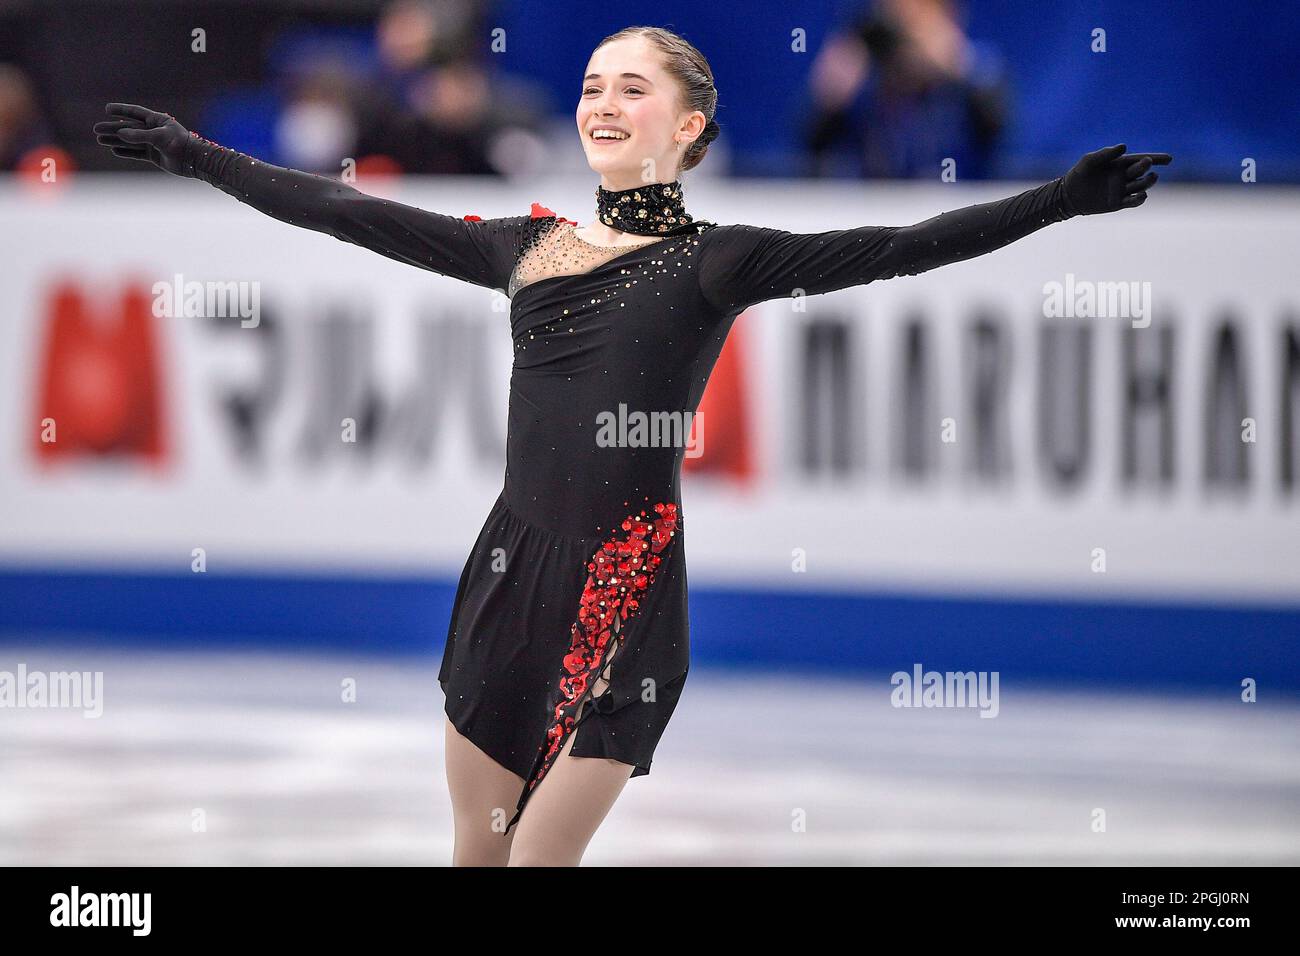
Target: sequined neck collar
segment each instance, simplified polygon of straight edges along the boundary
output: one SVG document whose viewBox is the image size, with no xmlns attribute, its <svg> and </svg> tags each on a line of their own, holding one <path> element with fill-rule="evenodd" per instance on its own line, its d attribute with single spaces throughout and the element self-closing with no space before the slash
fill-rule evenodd
<svg viewBox="0 0 1300 956">
<path fill-rule="evenodd" d="M 697 224 L 685 210 L 680 180 L 669 183 L 652 183 L 645 186 L 619 191 L 610 191 L 599 185 L 596 190 L 598 219 L 604 224 L 624 232 L 643 235 L 673 235 L 697 231 Z"/>
</svg>

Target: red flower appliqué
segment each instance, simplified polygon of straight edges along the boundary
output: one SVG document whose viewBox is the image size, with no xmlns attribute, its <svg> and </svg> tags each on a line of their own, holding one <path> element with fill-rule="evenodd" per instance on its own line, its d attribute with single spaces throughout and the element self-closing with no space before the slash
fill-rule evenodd
<svg viewBox="0 0 1300 956">
<path fill-rule="evenodd" d="M 628 537 L 607 539 L 595 552 L 586 567 L 589 574 L 582 593 L 576 621 L 571 627 L 571 647 L 563 662 L 563 672 L 559 683 L 560 697 L 554 709 L 554 721 L 546 735 L 541 765 L 528 785 L 530 792 L 542 780 L 575 724 L 575 716 L 588 692 L 593 689 L 611 639 L 621 641 L 621 624 L 634 616 L 663 559 L 660 554 L 671 540 L 678 526 L 677 505 L 670 502 L 653 505 L 655 517 L 650 518 L 644 510 L 623 520 L 621 527 Z"/>
<path fill-rule="evenodd" d="M 557 218 L 557 224 L 566 222 L 576 226 L 578 222 L 559 217 L 551 210 L 535 202 L 531 204 L 531 219 L 546 218 Z"/>
<path fill-rule="evenodd" d="M 531 206 L 531 219 L 546 218 L 555 218 L 557 223 L 569 223 L 577 227 L 578 222 L 558 217 L 553 211 L 535 202 Z M 466 221 L 482 221 L 482 217 L 473 214 L 461 217 Z"/>
</svg>

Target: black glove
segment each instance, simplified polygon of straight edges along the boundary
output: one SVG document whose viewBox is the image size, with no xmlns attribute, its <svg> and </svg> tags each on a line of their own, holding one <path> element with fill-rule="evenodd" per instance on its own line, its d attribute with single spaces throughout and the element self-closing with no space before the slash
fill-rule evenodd
<svg viewBox="0 0 1300 956">
<path fill-rule="evenodd" d="M 1147 198 L 1147 190 L 1158 180 L 1158 173 L 1150 170 L 1152 165 L 1168 165 L 1173 157 L 1166 153 L 1125 153 L 1126 145 L 1119 144 L 1085 154 L 1063 178 L 1062 203 L 1064 210 L 1069 216 L 1105 213 L 1141 205 Z"/>
<path fill-rule="evenodd" d="M 136 105 L 121 103 L 109 103 L 105 111 L 116 119 L 96 123 L 93 128 L 99 144 L 109 147 L 116 156 L 150 162 L 162 169 L 175 175 L 192 178 L 196 175 L 194 169 L 194 149 L 197 142 L 206 143 L 183 127 L 174 117 Z"/>
</svg>

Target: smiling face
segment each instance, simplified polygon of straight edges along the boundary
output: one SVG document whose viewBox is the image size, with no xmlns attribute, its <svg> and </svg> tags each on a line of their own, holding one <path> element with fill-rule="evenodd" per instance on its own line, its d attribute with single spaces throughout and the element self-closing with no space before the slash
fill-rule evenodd
<svg viewBox="0 0 1300 956">
<path fill-rule="evenodd" d="M 600 46 L 592 55 L 585 70 L 581 96 L 575 117 L 590 168 L 601 175 L 604 188 L 612 190 L 630 189 L 652 182 L 674 182 L 687 147 L 703 130 L 707 120 L 702 112 L 682 110 L 680 85 L 662 66 L 663 55 L 650 43 L 641 37 L 628 37 Z"/>
</svg>

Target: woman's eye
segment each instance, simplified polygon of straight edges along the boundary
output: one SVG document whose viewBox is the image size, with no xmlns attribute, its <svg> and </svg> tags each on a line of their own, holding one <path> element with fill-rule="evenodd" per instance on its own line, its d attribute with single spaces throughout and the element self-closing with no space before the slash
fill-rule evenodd
<svg viewBox="0 0 1300 956">
<path fill-rule="evenodd" d="M 633 93 L 639 93 L 644 92 L 639 89 L 634 87 L 630 87 L 624 92 Z"/>
</svg>

